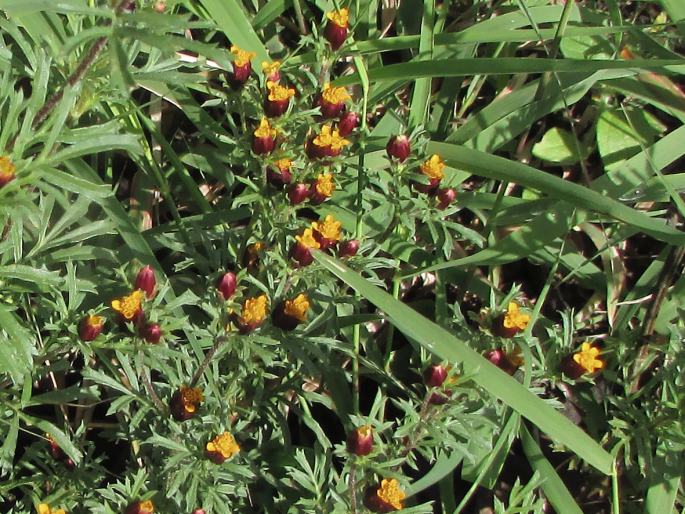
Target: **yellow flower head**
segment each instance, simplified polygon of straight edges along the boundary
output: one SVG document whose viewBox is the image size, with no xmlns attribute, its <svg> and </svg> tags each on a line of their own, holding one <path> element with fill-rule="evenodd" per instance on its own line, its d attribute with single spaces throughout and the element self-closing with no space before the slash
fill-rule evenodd
<svg viewBox="0 0 685 514">
<path fill-rule="evenodd" d="M 327 102 L 333 104 L 340 104 L 351 98 L 347 90 L 343 87 L 332 87 L 329 82 L 324 85 L 322 93 L 322 99 Z"/>
<path fill-rule="evenodd" d="M 360 437 L 365 438 L 371 437 L 373 433 L 373 429 L 372 426 L 367 424 L 359 427 L 355 430 Z"/>
<path fill-rule="evenodd" d="M 331 124 L 325 124 L 321 129 L 319 133 L 313 140 L 313 144 L 323 148 L 331 146 L 332 142 L 332 128 Z"/>
<path fill-rule="evenodd" d="M 508 305 L 507 310 L 504 316 L 503 322 L 504 328 L 515 328 L 519 330 L 524 330 L 527 326 L 530 320 L 530 315 L 519 311 L 519 305 L 515 302 L 510 302 Z"/>
<path fill-rule="evenodd" d="M 266 117 L 262 117 L 260 123 L 258 127 L 254 132 L 254 136 L 258 138 L 275 138 L 277 135 L 277 130 L 270 125 L 269 121 Z"/>
<path fill-rule="evenodd" d="M 104 321 L 105 321 L 103 317 L 95 315 L 89 315 L 86 319 L 86 324 L 91 327 L 95 327 L 104 325 Z"/>
<path fill-rule="evenodd" d="M 229 459 L 240 451 L 240 448 L 232 435 L 228 432 L 224 432 L 216 437 L 211 441 L 206 444 L 206 448 L 207 452 L 221 454 L 225 459 Z"/>
<path fill-rule="evenodd" d="M 126 320 L 132 320 L 141 309 L 142 301 L 146 294 L 141 290 L 136 290 L 128 295 L 111 301 L 111 305 L 112 309 L 121 315 Z"/>
<path fill-rule="evenodd" d="M 600 349 L 588 342 L 584 342 L 581 346 L 581 350 L 573 354 L 573 360 L 587 373 L 593 373 L 603 368 L 605 364 L 602 360 L 597 357 L 600 355 Z"/>
<path fill-rule="evenodd" d="M 139 503 L 139 508 L 138 512 L 141 514 L 153 514 L 154 512 L 154 505 L 152 501 L 150 500 L 146 500 Z"/>
<path fill-rule="evenodd" d="M 339 241 L 341 237 L 341 223 L 335 219 L 332 215 L 327 215 L 322 223 L 318 222 L 313 222 L 311 225 L 312 229 L 320 234 L 325 239 L 332 241 Z"/>
<path fill-rule="evenodd" d="M 269 92 L 268 97 L 268 101 L 287 101 L 295 95 L 295 91 L 294 89 L 283 86 L 276 82 L 271 81 L 267 81 L 267 88 Z"/>
<path fill-rule="evenodd" d="M 315 182 L 314 187 L 317 193 L 328 198 L 330 197 L 335 189 L 335 184 L 333 180 L 333 175 L 329 173 L 325 174 L 321 174 L 317 177 Z"/>
<path fill-rule="evenodd" d="M 432 179 L 442 180 L 444 176 L 444 171 L 445 165 L 440 156 L 434 153 L 430 158 L 420 165 L 420 169 L 423 174 L 429 178 Z"/>
<path fill-rule="evenodd" d="M 179 390 L 182 403 L 185 410 L 190 413 L 194 413 L 196 410 L 198 405 L 202 402 L 204 398 L 203 393 L 201 388 L 191 387 L 185 386 L 181 386 Z"/>
<path fill-rule="evenodd" d="M 40 505 L 39 503 L 37 510 L 38 514 L 66 514 L 65 510 L 64 509 L 60 509 L 52 510 L 48 504 L 42 503 Z"/>
<path fill-rule="evenodd" d="M 349 12 L 347 8 L 342 9 L 328 12 L 326 16 L 332 22 L 342 28 L 347 28 L 349 23 Z"/>
<path fill-rule="evenodd" d="M 233 62 L 234 66 L 242 67 L 249 63 L 251 59 L 255 57 L 257 53 L 246 51 L 242 49 L 236 45 L 232 45 L 230 51 L 234 56 Z"/>
<path fill-rule="evenodd" d="M 259 296 L 246 299 L 243 305 L 240 320 L 241 324 L 246 325 L 258 325 L 262 323 L 266 317 L 266 313 L 268 300 L 266 295 L 263 294 Z"/>
<path fill-rule="evenodd" d="M 275 74 L 279 72 L 281 64 L 281 61 L 274 61 L 270 63 L 265 61 L 261 63 L 263 72 L 266 76 L 270 76 Z"/>
<path fill-rule="evenodd" d="M 281 158 L 283 159 L 279 159 L 274 163 L 277 168 L 282 172 L 290 170 L 291 166 L 292 166 L 292 162 L 290 159 L 286 158 Z"/>
<path fill-rule="evenodd" d="M 394 509 L 399 510 L 403 508 L 403 504 L 402 503 L 406 496 L 405 492 L 400 488 L 399 483 L 396 479 L 383 479 L 380 486 L 377 490 L 376 494 L 381 501 L 393 507 Z"/>
<path fill-rule="evenodd" d="M 304 230 L 302 236 L 296 236 L 295 238 L 297 242 L 306 248 L 310 249 L 314 248 L 315 249 L 319 249 L 320 245 L 314 237 L 313 234 L 313 230 L 310 228 Z"/>
<path fill-rule="evenodd" d="M 301 322 L 305 321 L 310 305 L 308 297 L 304 294 L 300 294 L 292 300 L 285 300 L 283 313 L 288 316 L 296 319 Z"/>
<path fill-rule="evenodd" d="M 330 147 L 333 152 L 337 152 L 341 150 L 346 146 L 350 144 L 350 141 L 341 136 L 338 129 L 333 129 L 331 136 L 331 140 Z"/>
<path fill-rule="evenodd" d="M 8 156 L 0 156 L 0 180 L 8 181 L 14 178 L 16 169 L 15 166 Z"/>
</svg>

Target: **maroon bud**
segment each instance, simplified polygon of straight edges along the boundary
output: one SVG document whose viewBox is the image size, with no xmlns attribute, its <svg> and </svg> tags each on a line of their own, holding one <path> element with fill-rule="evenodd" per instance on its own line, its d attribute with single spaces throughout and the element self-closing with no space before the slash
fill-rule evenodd
<svg viewBox="0 0 685 514">
<path fill-rule="evenodd" d="M 290 170 L 291 162 L 289 159 L 280 159 L 271 166 L 267 168 L 267 172 L 266 176 L 268 183 L 277 188 L 282 188 L 290 183 L 292 179 L 292 174 Z"/>
<path fill-rule="evenodd" d="M 517 354 L 508 355 L 503 348 L 492 350 L 486 353 L 486 357 L 490 362 L 504 371 L 509 375 L 513 375 L 520 366 L 521 360 Z"/>
<path fill-rule="evenodd" d="M 139 335 L 147 342 L 153 344 L 157 344 L 160 340 L 162 336 L 162 331 L 160 325 L 156 323 L 149 323 L 142 326 L 139 331 Z"/>
<path fill-rule="evenodd" d="M 392 136 L 386 146 L 386 151 L 389 158 L 398 160 L 400 162 L 404 162 L 411 152 L 410 141 L 406 135 L 399 135 L 397 136 Z"/>
<path fill-rule="evenodd" d="M 232 272 L 227 272 L 222 275 L 217 284 L 217 288 L 224 300 L 228 300 L 232 297 L 236 290 L 237 280 L 236 274 Z"/>
<path fill-rule="evenodd" d="M 576 380 L 580 378 L 587 371 L 575 361 L 572 354 L 565 356 L 560 365 L 560 370 L 567 376 L 572 380 Z"/>
<path fill-rule="evenodd" d="M 359 124 L 360 120 L 359 115 L 355 112 L 350 111 L 343 114 L 339 121 L 337 126 L 340 136 L 344 137 L 352 133 Z"/>
<path fill-rule="evenodd" d="M 435 194 L 438 189 L 441 180 L 437 178 L 432 178 L 434 179 L 429 179 L 429 183 L 423 183 L 415 181 L 412 182 L 413 187 L 418 191 L 426 194 L 431 195 Z"/>
<path fill-rule="evenodd" d="M 448 188 L 444 189 L 439 189 L 436 196 L 438 200 L 437 209 L 442 210 L 446 209 L 456 198 L 457 194 L 453 188 Z"/>
<path fill-rule="evenodd" d="M 154 297 L 156 289 L 156 279 L 154 271 L 151 266 L 147 265 L 140 270 L 137 276 L 135 281 L 134 288 L 141 290 L 145 292 L 148 299 Z"/>
<path fill-rule="evenodd" d="M 258 155 L 266 155 L 271 153 L 275 149 L 277 132 L 270 124 L 266 117 L 262 117 L 260 124 L 253 133 L 252 142 L 252 151 Z"/>
<path fill-rule="evenodd" d="M 290 187 L 288 191 L 288 195 L 291 205 L 296 205 L 301 203 L 305 201 L 310 195 L 310 185 L 303 183 L 297 183 Z"/>
<path fill-rule="evenodd" d="M 137 500 L 128 505 L 125 511 L 125 514 L 153 514 L 155 510 L 153 502 L 151 500 L 147 500 L 143 501 Z"/>
<path fill-rule="evenodd" d="M 228 73 L 228 81 L 230 86 L 235 90 L 240 89 L 250 77 L 252 71 L 251 60 L 256 54 L 253 52 L 246 51 L 234 45 L 230 48 L 234 58 L 232 64 L 232 71 Z"/>
<path fill-rule="evenodd" d="M 347 449 L 349 453 L 359 456 L 364 456 L 370 454 L 373 448 L 373 428 L 369 425 L 364 425 L 357 428 L 348 435 L 347 440 Z"/>
<path fill-rule="evenodd" d="M 346 40 L 348 33 L 348 13 L 347 9 L 342 9 L 339 11 L 335 11 L 328 13 L 328 21 L 324 30 L 324 37 L 328 42 L 334 51 L 338 50 Z"/>
<path fill-rule="evenodd" d="M 73 471 L 75 468 L 76 467 L 74 462 L 71 458 L 67 457 L 64 460 L 64 465 L 69 471 Z"/>
<path fill-rule="evenodd" d="M 104 320 L 101 316 L 89 315 L 82 319 L 79 324 L 78 331 L 80 339 L 85 342 L 92 341 L 101 333 L 104 326 Z"/>
<path fill-rule="evenodd" d="M 200 388 L 182 386 L 173 393 L 169 404 L 170 412 L 173 418 L 178 421 L 185 421 L 190 419 L 198 413 L 198 409 L 204 398 Z"/>
<path fill-rule="evenodd" d="M 314 259 L 312 254 L 310 248 L 306 246 L 299 242 L 296 242 L 292 248 L 290 253 L 290 257 L 295 261 L 302 267 L 310 265 Z"/>
<path fill-rule="evenodd" d="M 423 374 L 424 382 L 427 387 L 440 387 L 446 379 L 447 375 L 447 370 L 443 365 L 435 364 L 430 366 L 425 369 Z"/>
<path fill-rule="evenodd" d="M 264 101 L 264 108 L 265 114 L 269 117 L 277 117 L 282 115 L 287 111 L 290 104 L 290 100 L 295 94 L 295 90 L 281 85 L 278 82 L 268 81 L 267 84 L 268 93 Z"/>
<path fill-rule="evenodd" d="M 360 244 L 358 240 L 348 240 L 340 243 L 338 251 L 338 257 L 352 257 L 356 255 L 358 251 Z"/>
</svg>

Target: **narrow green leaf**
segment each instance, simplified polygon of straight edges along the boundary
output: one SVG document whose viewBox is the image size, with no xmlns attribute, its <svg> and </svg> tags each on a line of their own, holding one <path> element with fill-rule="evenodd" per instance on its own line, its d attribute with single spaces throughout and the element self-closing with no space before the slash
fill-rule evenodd
<svg viewBox="0 0 685 514">
<path fill-rule="evenodd" d="M 567 447 L 600 471 L 608 475 L 612 470 L 613 458 L 596 442 L 587 434 L 565 417 L 471 348 L 464 342 L 443 328 L 432 322 L 348 268 L 334 258 L 315 250 L 315 259 L 331 272 L 384 312 L 389 321 L 408 337 L 416 341 L 441 359 L 461 364 L 465 373 L 474 376 L 474 381 L 485 390 L 511 407 L 532 422 L 557 442 Z"/>
</svg>

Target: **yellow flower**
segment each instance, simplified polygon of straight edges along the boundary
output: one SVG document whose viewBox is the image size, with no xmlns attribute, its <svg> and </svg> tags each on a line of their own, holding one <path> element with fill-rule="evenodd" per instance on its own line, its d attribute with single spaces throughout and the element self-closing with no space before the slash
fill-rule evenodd
<svg viewBox="0 0 685 514">
<path fill-rule="evenodd" d="M 146 294 L 141 290 L 136 290 L 128 295 L 111 301 L 111 305 L 112 309 L 121 315 L 126 320 L 132 320 L 141 310 L 142 301 Z"/>
<path fill-rule="evenodd" d="M 269 90 L 268 99 L 270 101 L 276 101 L 280 102 L 289 100 L 291 98 L 295 95 L 295 90 L 281 85 L 275 82 L 267 81 L 267 89 Z"/>
<path fill-rule="evenodd" d="M 262 323 L 266 317 L 266 312 L 268 300 L 266 295 L 263 294 L 259 296 L 246 299 L 243 305 L 240 320 L 240 324 L 247 326 L 256 326 Z"/>
<path fill-rule="evenodd" d="M 262 64 L 262 68 L 263 72 L 267 77 L 275 74 L 279 72 L 281 64 L 281 61 L 274 61 L 270 63 L 263 60 Z"/>
<path fill-rule="evenodd" d="M 275 138 L 277 134 L 277 130 L 272 127 L 266 117 L 262 117 L 260 123 L 259 127 L 254 131 L 254 136 L 258 138 Z"/>
<path fill-rule="evenodd" d="M 228 432 L 224 432 L 216 437 L 211 441 L 206 444 L 207 453 L 218 454 L 224 459 L 228 459 L 239 452 L 240 448 L 232 435 Z"/>
<path fill-rule="evenodd" d="M 311 225 L 312 229 L 320 234 L 323 239 L 338 242 L 341 237 L 341 223 L 335 219 L 332 215 L 327 215 L 324 219 L 323 223 L 317 222 L 313 222 Z"/>
<path fill-rule="evenodd" d="M 314 187 L 317 193 L 327 198 L 330 197 L 335 189 L 335 184 L 333 180 L 333 175 L 329 173 L 327 174 L 321 174 L 317 177 L 315 182 Z"/>
<path fill-rule="evenodd" d="M 383 479 L 380 486 L 377 490 L 377 495 L 380 500 L 386 504 L 391 506 L 398 511 L 404 507 L 402 503 L 406 496 L 405 492 L 400 488 L 399 483 L 396 479 Z"/>
<path fill-rule="evenodd" d="M 0 156 L 0 185 L 4 185 L 15 177 L 16 166 L 12 162 L 9 157 L 5 156 Z"/>
<path fill-rule="evenodd" d="M 292 166 L 292 162 L 290 159 L 286 158 L 282 158 L 275 161 L 275 166 L 282 172 L 290 170 L 291 166 Z"/>
<path fill-rule="evenodd" d="M 139 503 L 139 508 L 138 512 L 141 514 L 153 514 L 154 512 L 154 505 L 152 501 L 150 500 L 146 500 Z"/>
<path fill-rule="evenodd" d="M 66 513 L 64 509 L 60 509 L 52 510 L 48 504 L 42 503 L 40 504 L 39 504 L 37 509 L 38 513 L 39 514 L 66 514 Z"/>
<path fill-rule="evenodd" d="M 443 180 L 444 176 L 444 171 L 445 165 L 440 156 L 434 153 L 430 158 L 420 165 L 421 172 L 426 176 L 431 179 Z"/>
<path fill-rule="evenodd" d="M 251 59 L 255 57 L 257 53 L 246 51 L 242 49 L 236 45 L 233 45 L 229 51 L 234 55 L 234 66 L 242 67 L 249 63 Z"/>
<path fill-rule="evenodd" d="M 313 143 L 317 146 L 322 147 L 330 147 L 332 142 L 332 126 L 329 124 L 325 124 L 321 129 L 318 135 L 313 139 Z"/>
<path fill-rule="evenodd" d="M 527 326 L 530 320 L 530 315 L 519 311 L 519 305 L 515 302 L 510 302 L 507 307 L 507 311 L 504 316 L 503 323 L 504 327 L 508 329 L 514 328 L 520 330 L 524 330 Z"/>
<path fill-rule="evenodd" d="M 189 412 L 195 412 L 198 406 L 204 399 L 203 393 L 201 388 L 184 386 L 181 386 L 179 390 L 182 402 L 185 409 Z"/>
<path fill-rule="evenodd" d="M 338 104 L 342 103 L 351 98 L 347 90 L 343 87 L 332 87 L 330 83 L 326 83 L 323 88 L 322 95 L 323 100 L 332 104 Z"/>
<path fill-rule="evenodd" d="M 314 248 L 315 249 L 319 249 L 320 245 L 314 237 L 312 228 L 304 229 L 302 236 L 296 236 L 295 238 L 297 242 L 306 248 L 310 249 Z"/>
<path fill-rule="evenodd" d="M 347 8 L 342 9 L 328 12 L 326 16 L 331 21 L 340 27 L 347 27 L 349 23 L 349 12 Z"/>
<path fill-rule="evenodd" d="M 301 322 L 305 321 L 310 304 L 308 297 L 304 294 L 300 294 L 292 300 L 286 300 L 284 307 L 284 314 L 296 319 Z"/>
<path fill-rule="evenodd" d="M 584 342 L 581 346 L 580 351 L 573 354 L 573 360 L 587 373 L 593 373 L 603 368 L 605 364 L 602 360 L 597 357 L 600 355 L 600 349 L 588 342 Z"/>
</svg>

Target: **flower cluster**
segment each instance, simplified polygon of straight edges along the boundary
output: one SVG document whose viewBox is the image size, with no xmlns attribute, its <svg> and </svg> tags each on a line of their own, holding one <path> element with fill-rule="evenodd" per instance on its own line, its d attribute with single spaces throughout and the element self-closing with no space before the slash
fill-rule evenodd
<svg viewBox="0 0 685 514">
<path fill-rule="evenodd" d="M 313 262 L 313 255 L 311 250 L 318 249 L 325 251 L 335 250 L 342 239 L 342 234 L 341 223 L 331 215 L 327 215 L 323 221 L 312 222 L 310 227 L 305 229 L 301 234 L 295 237 L 296 242 L 291 251 L 291 257 L 301 266 L 307 266 Z M 358 247 L 358 242 L 352 240 L 341 243 L 338 251 L 338 255 L 343 257 L 354 256 Z"/>
</svg>

